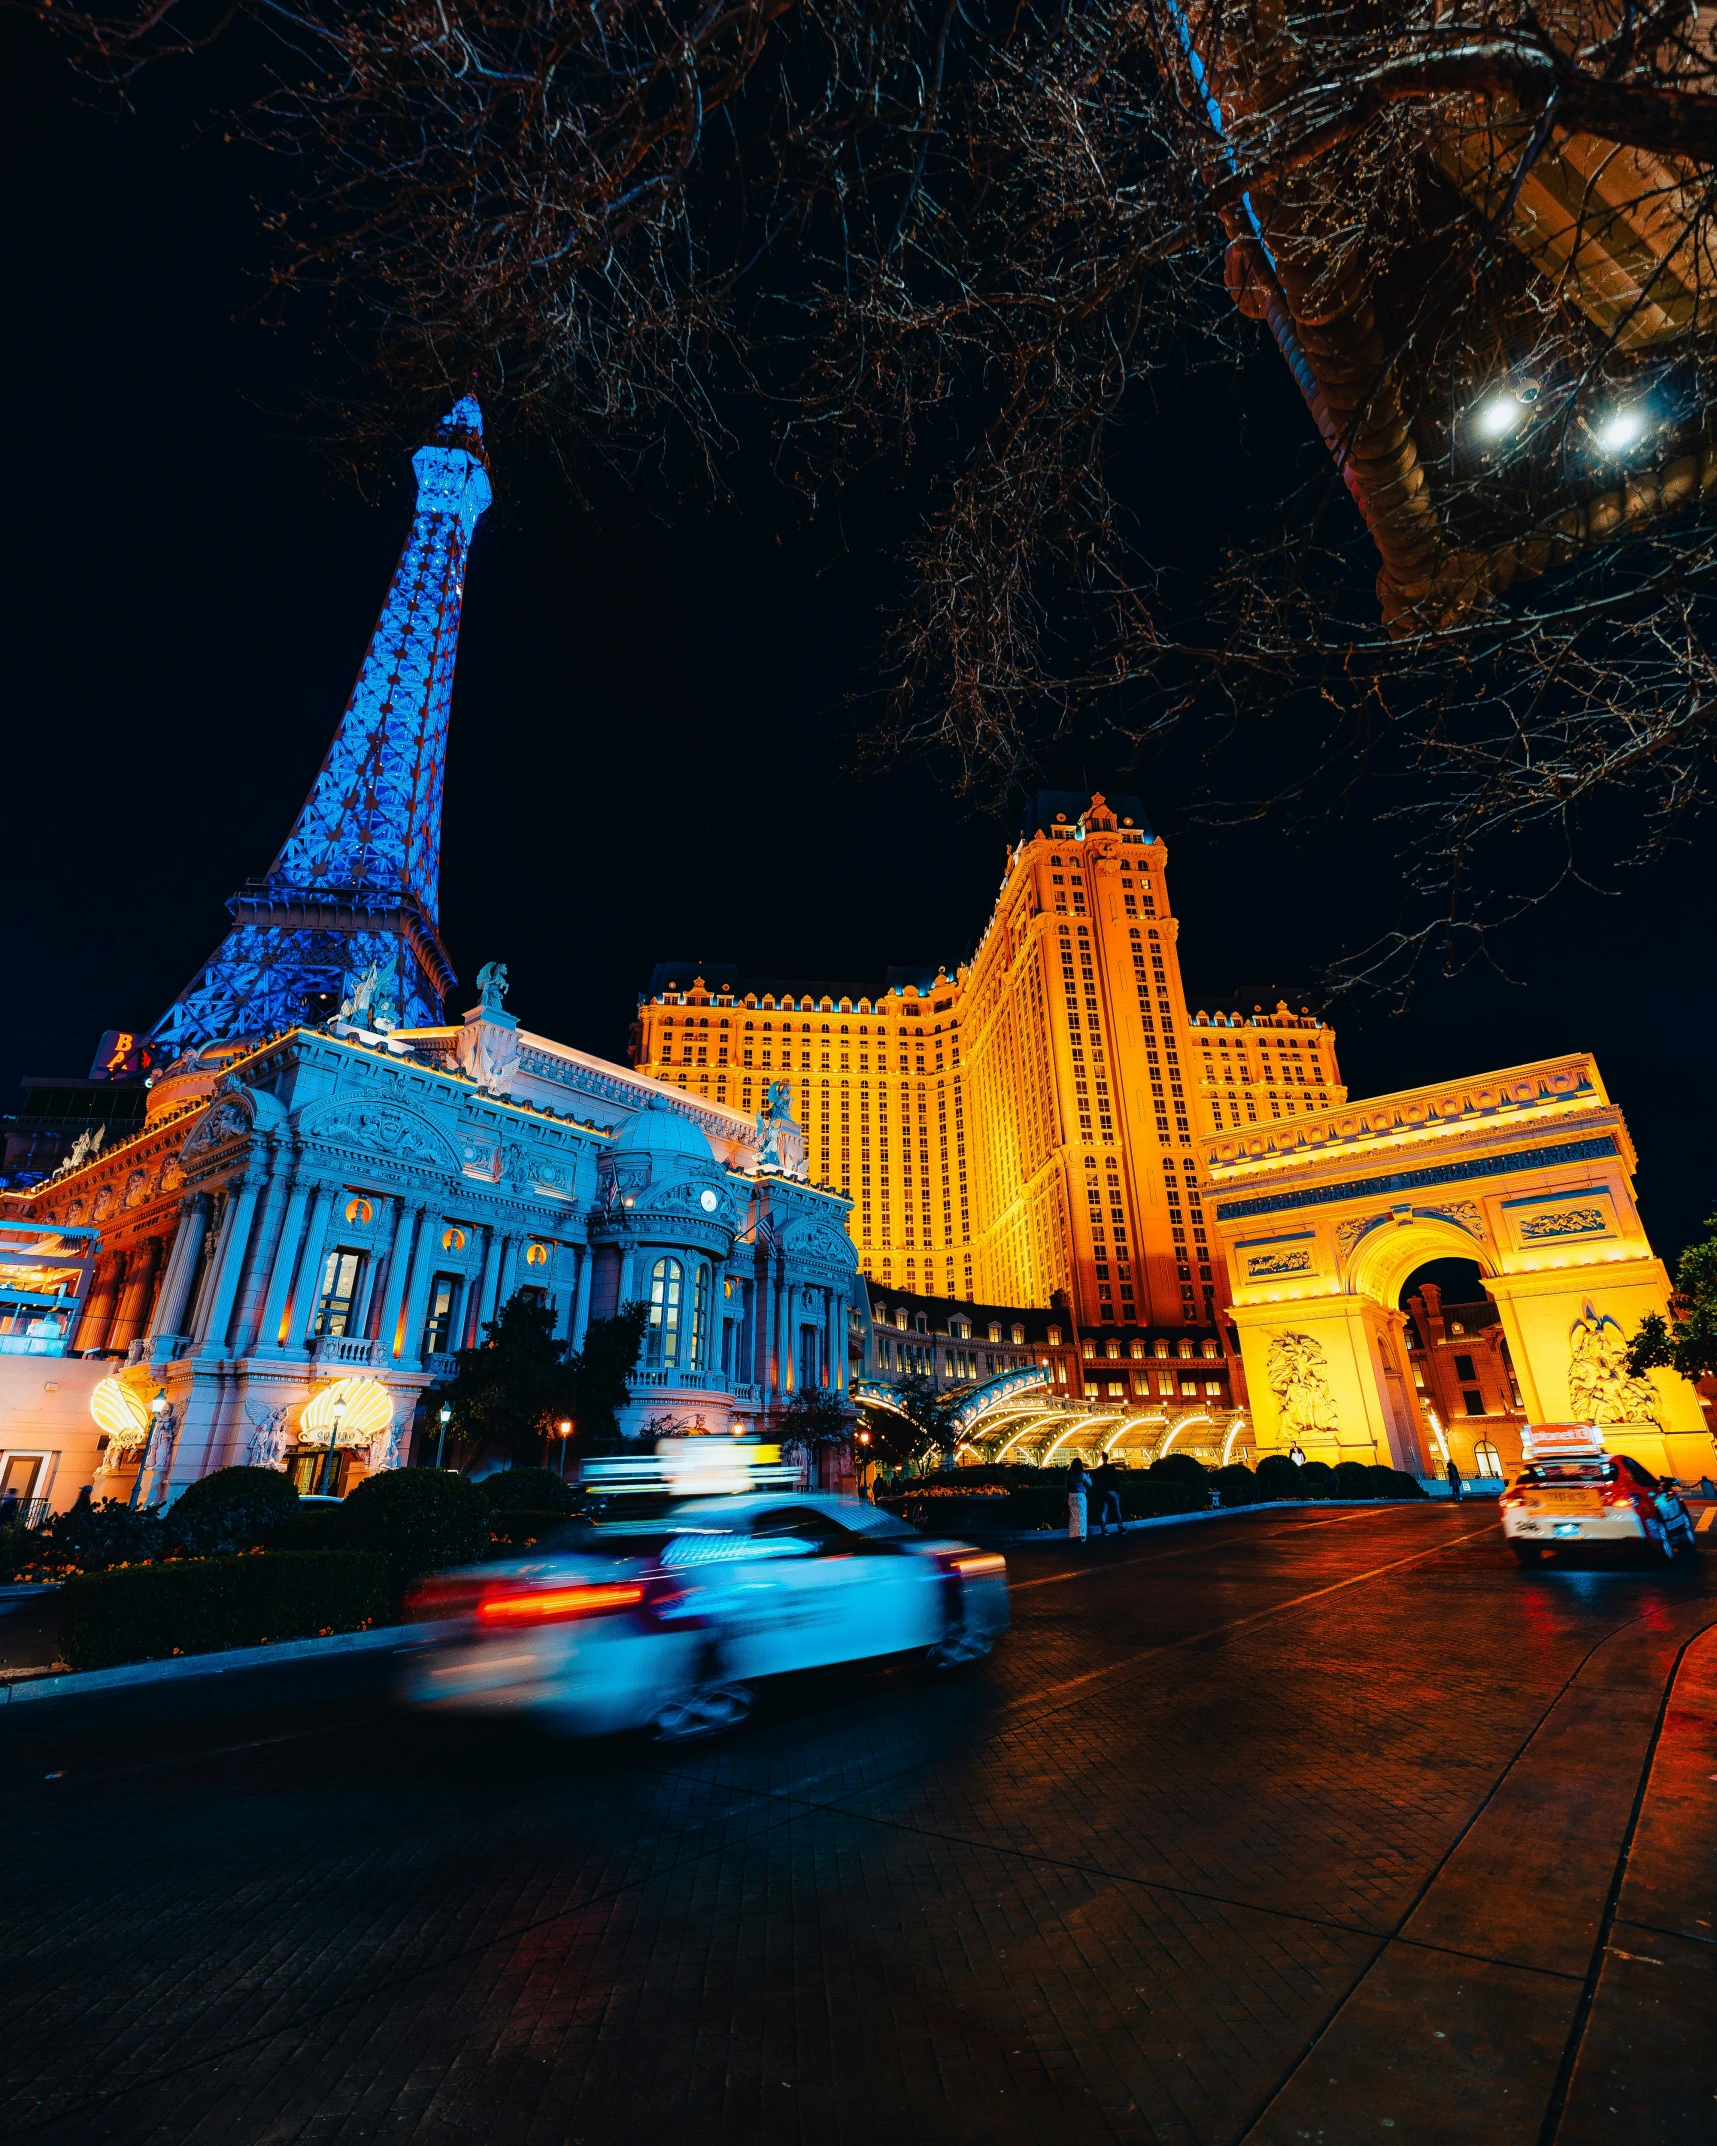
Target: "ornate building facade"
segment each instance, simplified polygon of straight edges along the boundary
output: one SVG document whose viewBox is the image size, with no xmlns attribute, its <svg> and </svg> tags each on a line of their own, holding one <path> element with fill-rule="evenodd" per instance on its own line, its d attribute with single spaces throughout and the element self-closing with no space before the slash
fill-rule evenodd
<svg viewBox="0 0 1717 2146">
<path fill-rule="evenodd" d="M 876 987 L 771 984 L 664 963 L 640 1003 L 632 1056 L 640 1069 L 701 1099 L 749 1110 L 770 1080 L 785 1084 L 808 1135 L 813 1176 L 848 1196 L 860 1268 L 875 1283 L 953 1299 L 1033 1308 L 1064 1301 L 1079 1325 L 1155 1336 L 1189 1328 L 1214 1334 L 1227 1292 L 1197 1173 L 1195 1143 L 1203 1134 L 1289 1118 L 1344 1099 L 1331 1029 L 1307 1013 L 1189 1009 L 1182 981 L 1165 846 L 1144 821 L 1137 799 L 1040 792 L 1008 857 L 1000 891 L 970 960 L 906 981 L 896 971 Z"/>
<path fill-rule="evenodd" d="M 144 1083 L 144 1119 L 85 1134 L 49 1178 L 0 1198 L 0 1283 L 17 1283 L 0 1318 L 0 1368 L 23 1397 L 0 1393 L 0 1472 L 14 1452 L 28 1460 L 30 1492 L 67 1503 L 82 1482 L 157 1499 L 221 1464 L 295 1462 L 304 1480 L 399 1464 L 418 1404 L 510 1298 L 523 1293 L 551 1310 L 556 1335 L 577 1347 L 591 1320 L 640 1300 L 649 1320 L 622 1427 L 632 1434 L 759 1427 L 801 1387 L 846 1388 L 856 1271 L 842 1195 L 808 1183 L 804 1136 L 781 1097 L 762 1115 L 701 1099 L 523 1029 L 505 1006 L 506 970 L 490 963 L 462 1023 L 441 1018 L 449 968 L 437 924 L 442 775 L 467 547 L 489 495 L 477 405 L 464 401 L 417 456 L 417 515 L 352 696 L 304 810 L 269 874 L 232 900 L 233 928 L 152 1033 L 170 1063 Z M 67 1384 L 91 1386 L 82 1448 L 66 1447 L 64 1408 L 41 1406 L 43 1353 L 84 1357 Z"/>
</svg>

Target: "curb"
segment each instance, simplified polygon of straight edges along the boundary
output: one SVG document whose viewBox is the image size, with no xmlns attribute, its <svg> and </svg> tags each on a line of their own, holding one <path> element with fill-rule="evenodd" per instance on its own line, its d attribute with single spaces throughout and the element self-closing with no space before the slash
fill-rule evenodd
<svg viewBox="0 0 1717 2146">
<path fill-rule="evenodd" d="M 399 1646 L 423 1637 L 429 1627 L 416 1624 L 400 1627 L 388 1627 L 198 1655 L 180 1656 L 87 1672 L 72 1672 L 23 1680 L 0 1688 L 0 1708 L 29 1701 L 78 1696 L 150 1683 L 232 1673 L 287 1661 L 311 1659 Z"/>
</svg>

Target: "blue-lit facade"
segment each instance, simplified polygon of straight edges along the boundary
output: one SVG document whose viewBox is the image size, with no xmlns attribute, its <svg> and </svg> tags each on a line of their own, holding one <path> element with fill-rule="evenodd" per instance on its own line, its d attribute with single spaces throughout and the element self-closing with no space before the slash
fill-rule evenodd
<svg viewBox="0 0 1717 2146">
<path fill-rule="evenodd" d="M 437 1024 L 454 977 L 438 932 L 441 815 L 449 715 L 467 559 L 473 531 L 492 497 L 478 403 L 461 400 L 412 459 L 418 489 L 414 521 L 343 718 L 297 822 L 267 874 L 230 897 L 233 929 L 156 1025 L 154 1040 L 173 1055 L 209 1044 L 274 1034 L 365 995 L 373 1027 L 419 1027 Z"/>
</svg>

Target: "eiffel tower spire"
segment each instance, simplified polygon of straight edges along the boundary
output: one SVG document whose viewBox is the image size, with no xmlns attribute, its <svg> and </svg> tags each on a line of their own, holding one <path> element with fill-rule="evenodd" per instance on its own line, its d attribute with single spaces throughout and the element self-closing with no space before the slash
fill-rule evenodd
<svg viewBox="0 0 1717 2146">
<path fill-rule="evenodd" d="M 371 1007 L 404 1027 L 436 1025 L 454 976 L 438 933 L 440 838 L 446 742 L 467 553 L 476 522 L 492 499 L 477 402 L 468 396 L 458 403 L 412 460 L 419 487 L 414 521 L 340 725 L 297 821 L 265 878 L 250 881 L 227 902 L 234 923 L 223 943 L 156 1024 L 153 1037 L 171 1053 L 209 1042 L 265 1035 L 325 1015 L 374 969 Z"/>
</svg>

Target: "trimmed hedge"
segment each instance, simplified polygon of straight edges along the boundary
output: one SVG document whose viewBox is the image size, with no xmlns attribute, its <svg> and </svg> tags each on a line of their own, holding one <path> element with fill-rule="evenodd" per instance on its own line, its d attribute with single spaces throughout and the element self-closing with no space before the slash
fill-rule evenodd
<svg viewBox="0 0 1717 2146">
<path fill-rule="evenodd" d="M 387 1561 L 371 1551 L 343 1551 L 277 1552 L 207 1559 L 190 1559 L 77 1575 L 62 1590 L 61 1644 L 65 1659 L 78 1671 L 367 1628 L 388 1614 L 390 1603 Z"/>
<path fill-rule="evenodd" d="M 545 1536 L 564 1527 L 572 1516 L 560 1511 L 497 1510 L 491 1514 L 488 1524 L 491 1542 L 515 1550 L 531 1548 Z"/>
<path fill-rule="evenodd" d="M 220 1556 L 276 1546 L 290 1528 L 299 1510 L 299 1493 L 280 1470 L 232 1465 L 192 1482 L 175 1500 L 165 1518 L 165 1537 L 171 1547 L 195 1557 Z"/>
<path fill-rule="evenodd" d="M 579 1501 L 577 1489 L 551 1470 L 521 1467 L 500 1472 L 482 1479 L 476 1485 L 497 1512 L 520 1513 L 571 1513 Z"/>
<path fill-rule="evenodd" d="M 491 1505 L 480 1489 L 466 1478 L 449 1470 L 395 1469 L 367 1478 L 344 1500 L 339 1513 L 338 1540 L 353 1547 L 379 1552 L 386 1558 L 392 1585 L 397 1595 L 430 1571 L 478 1562 L 489 1548 Z"/>
<path fill-rule="evenodd" d="M 1275 1501 L 1304 1499 L 1307 1495 L 1302 1469 L 1284 1453 L 1270 1453 L 1261 1457 L 1256 1466 L 1255 1478 L 1261 1500 Z"/>
</svg>

